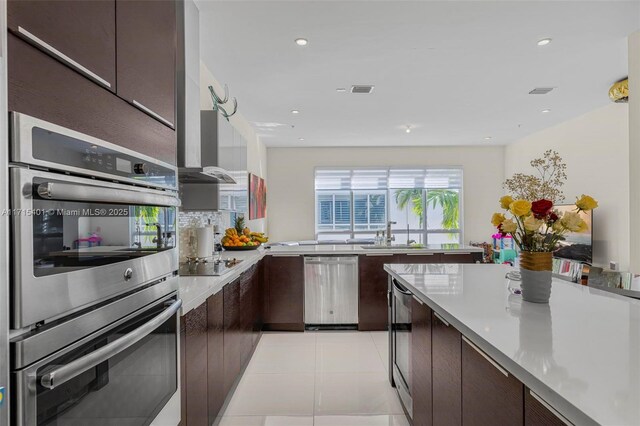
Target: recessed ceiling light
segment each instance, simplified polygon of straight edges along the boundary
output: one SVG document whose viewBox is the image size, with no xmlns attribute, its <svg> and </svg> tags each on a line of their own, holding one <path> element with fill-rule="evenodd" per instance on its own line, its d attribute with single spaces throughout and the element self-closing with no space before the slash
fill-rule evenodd
<svg viewBox="0 0 640 426">
<path fill-rule="evenodd" d="M 548 113 L 552 111 L 549 109 L 544 109 L 540 112 L 544 113 Z"/>
<path fill-rule="evenodd" d="M 483 139 L 487 140 L 491 140 L 493 138 L 489 136 L 488 136 Z"/>
<path fill-rule="evenodd" d="M 336 91 L 339 92 L 346 92 L 347 89 L 345 88 L 337 88 Z"/>
<path fill-rule="evenodd" d="M 549 44 L 552 40 L 551 38 L 544 38 L 540 40 L 537 43 L 538 46 L 544 46 Z"/>
<path fill-rule="evenodd" d="M 294 114 L 299 114 L 300 111 L 298 110 L 292 110 L 291 113 Z"/>
<path fill-rule="evenodd" d="M 308 44 L 308 40 L 304 38 L 297 38 L 295 41 L 296 44 L 300 46 L 306 46 Z"/>
<path fill-rule="evenodd" d="M 407 125 L 405 131 L 407 133 L 411 133 L 411 126 Z"/>
<path fill-rule="evenodd" d="M 299 138 L 299 141 L 303 141 L 306 139 L 302 138 Z"/>
</svg>

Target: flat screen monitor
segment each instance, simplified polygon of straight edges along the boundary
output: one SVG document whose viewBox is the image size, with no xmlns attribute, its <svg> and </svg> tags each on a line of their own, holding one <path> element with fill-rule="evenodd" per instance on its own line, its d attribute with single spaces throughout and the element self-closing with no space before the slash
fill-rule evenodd
<svg viewBox="0 0 640 426">
<path fill-rule="evenodd" d="M 588 226 L 588 229 L 582 232 L 569 232 L 564 235 L 565 239 L 559 242 L 554 252 L 554 257 L 569 259 L 591 264 L 593 257 L 592 251 L 593 229 L 592 227 L 593 221 L 592 211 L 585 212 L 583 211 L 579 213 Z M 556 205 L 555 207 L 561 214 L 569 211 L 576 211 L 576 205 Z"/>
</svg>

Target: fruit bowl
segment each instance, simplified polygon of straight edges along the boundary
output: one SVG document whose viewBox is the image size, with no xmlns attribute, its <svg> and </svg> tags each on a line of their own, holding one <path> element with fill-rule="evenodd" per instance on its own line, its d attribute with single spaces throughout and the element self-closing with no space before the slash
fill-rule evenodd
<svg viewBox="0 0 640 426">
<path fill-rule="evenodd" d="M 256 244 L 258 245 L 250 246 L 224 246 L 223 244 L 223 248 L 228 251 L 243 251 L 254 250 L 258 249 L 261 245 L 262 244 Z"/>
</svg>

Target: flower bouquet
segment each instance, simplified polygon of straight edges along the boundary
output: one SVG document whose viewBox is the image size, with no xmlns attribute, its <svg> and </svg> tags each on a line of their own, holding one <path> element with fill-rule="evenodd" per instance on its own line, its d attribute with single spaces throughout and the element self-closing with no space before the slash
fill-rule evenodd
<svg viewBox="0 0 640 426">
<path fill-rule="evenodd" d="M 569 211 L 561 214 L 553 206 L 564 199 L 561 187 L 566 179 L 566 166 L 556 151 L 546 151 L 543 158 L 532 160 L 531 165 L 539 172 L 538 176 L 518 174 L 507 180 L 503 186 L 515 196 L 507 195 L 500 198 L 500 205 L 505 213 L 494 213 L 491 222 L 503 235 L 511 235 L 514 241 L 521 250 L 520 259 L 522 294 L 524 300 L 541 303 L 547 303 L 550 297 L 551 287 L 552 254 L 560 240 L 564 240 L 564 235 L 569 232 L 582 232 L 588 229 L 588 224 L 580 217 L 580 212 L 592 210 L 598 206 L 597 201 L 587 194 L 577 199 L 575 211 Z"/>
</svg>

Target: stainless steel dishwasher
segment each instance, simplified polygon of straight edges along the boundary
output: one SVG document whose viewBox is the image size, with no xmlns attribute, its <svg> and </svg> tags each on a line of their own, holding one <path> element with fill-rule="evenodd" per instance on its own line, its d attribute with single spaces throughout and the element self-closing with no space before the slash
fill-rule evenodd
<svg viewBox="0 0 640 426">
<path fill-rule="evenodd" d="M 358 256 L 310 256 L 305 258 L 305 323 L 308 328 L 354 328 L 358 322 Z"/>
</svg>

